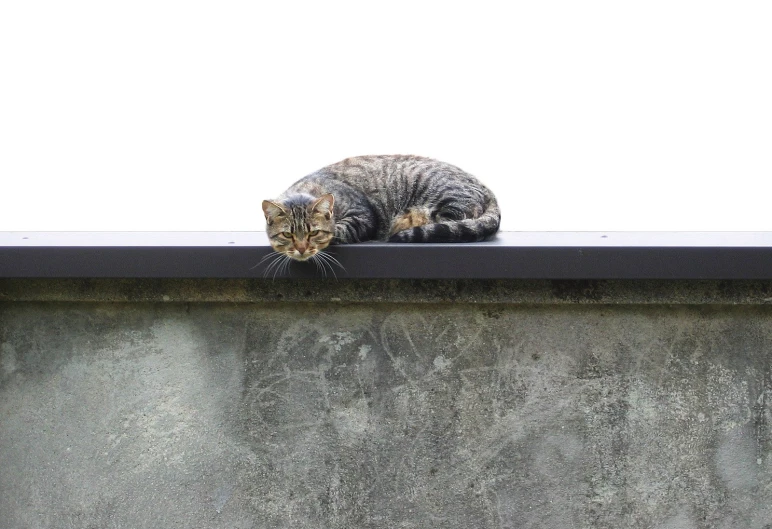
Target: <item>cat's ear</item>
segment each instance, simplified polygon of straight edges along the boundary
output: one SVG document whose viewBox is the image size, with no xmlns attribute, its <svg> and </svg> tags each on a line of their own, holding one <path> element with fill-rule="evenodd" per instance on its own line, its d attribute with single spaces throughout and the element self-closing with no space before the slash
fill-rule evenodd
<svg viewBox="0 0 772 529">
<path fill-rule="evenodd" d="M 325 219 L 329 220 L 331 218 L 333 211 L 334 200 L 334 196 L 328 193 L 323 195 L 317 199 L 314 203 L 311 208 L 312 213 L 318 213 L 324 215 Z"/>
<path fill-rule="evenodd" d="M 283 206 L 277 203 L 272 201 L 264 200 L 262 203 L 262 207 L 266 220 L 270 223 L 271 219 L 278 216 L 282 215 L 286 215 L 287 213 Z"/>
</svg>

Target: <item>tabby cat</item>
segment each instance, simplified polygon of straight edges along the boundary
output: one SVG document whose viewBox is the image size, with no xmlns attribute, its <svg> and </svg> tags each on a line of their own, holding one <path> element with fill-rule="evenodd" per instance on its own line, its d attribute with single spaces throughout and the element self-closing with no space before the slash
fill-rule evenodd
<svg viewBox="0 0 772 529">
<path fill-rule="evenodd" d="M 320 252 L 329 245 L 378 240 L 393 242 L 471 242 L 484 240 L 497 232 L 500 222 L 500 211 L 493 193 L 474 177 L 455 166 L 429 158 L 410 155 L 375 155 L 349 158 L 321 169 L 297 181 L 277 199 L 263 201 L 262 206 L 267 223 L 267 233 L 274 251 L 301 262 L 317 255 L 329 257 Z"/>
</svg>

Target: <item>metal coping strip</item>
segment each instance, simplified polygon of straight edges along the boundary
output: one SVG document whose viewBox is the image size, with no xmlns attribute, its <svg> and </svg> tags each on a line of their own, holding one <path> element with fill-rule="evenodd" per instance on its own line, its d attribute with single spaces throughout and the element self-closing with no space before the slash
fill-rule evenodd
<svg viewBox="0 0 772 529">
<path fill-rule="evenodd" d="M 273 253 L 264 232 L 0 232 L 0 278 L 260 278 L 264 277 L 390 279 L 772 279 L 772 232 L 501 232 L 491 241 L 467 244 L 394 244 L 375 242 L 330 247 L 329 251 L 342 265 L 318 266 L 311 262 L 293 262 L 285 269 L 278 266 L 269 269 Z"/>
</svg>

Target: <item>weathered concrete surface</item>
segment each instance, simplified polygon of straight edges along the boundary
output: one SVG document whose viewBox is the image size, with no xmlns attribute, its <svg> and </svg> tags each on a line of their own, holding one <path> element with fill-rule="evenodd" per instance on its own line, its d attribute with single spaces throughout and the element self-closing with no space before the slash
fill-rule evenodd
<svg viewBox="0 0 772 529">
<path fill-rule="evenodd" d="M 16 279 L 0 278 L 0 301 L 206 302 L 293 302 L 358 303 L 389 302 L 412 303 L 597 304 L 733 304 L 772 305 L 772 281 L 760 280 L 453 280 L 408 280 L 350 279 L 346 280 L 290 279 L 265 280 L 257 279 Z"/>
<path fill-rule="evenodd" d="M 273 303 L 144 303 L 0 302 L 0 528 L 94 527 L 169 528 L 544 528 L 769 529 L 772 525 L 772 309 L 766 306 L 548 305 Z"/>
</svg>

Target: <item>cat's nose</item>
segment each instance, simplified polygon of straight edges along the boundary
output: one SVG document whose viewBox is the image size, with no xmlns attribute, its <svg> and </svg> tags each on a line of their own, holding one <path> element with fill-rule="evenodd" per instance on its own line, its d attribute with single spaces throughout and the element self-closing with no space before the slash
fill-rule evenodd
<svg viewBox="0 0 772 529">
<path fill-rule="evenodd" d="M 307 248 L 305 247 L 296 247 L 297 251 L 302 255 L 304 254 Z"/>
</svg>

